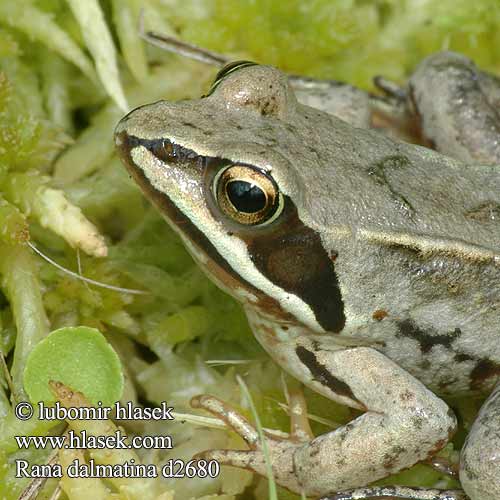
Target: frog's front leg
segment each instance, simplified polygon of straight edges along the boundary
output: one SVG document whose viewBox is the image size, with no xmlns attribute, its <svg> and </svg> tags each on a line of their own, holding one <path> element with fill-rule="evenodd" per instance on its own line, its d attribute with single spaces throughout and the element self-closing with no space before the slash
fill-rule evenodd
<svg viewBox="0 0 500 500">
<path fill-rule="evenodd" d="M 444 446 L 455 429 L 456 419 L 446 404 L 408 373 L 379 352 L 369 347 L 340 348 L 323 336 L 301 336 L 283 341 L 269 328 L 258 329 L 260 341 L 277 362 L 311 388 L 334 400 L 365 410 L 364 414 L 345 426 L 306 442 L 270 439 L 269 446 L 274 475 L 278 483 L 294 491 L 308 495 L 321 495 L 366 485 L 425 459 Z M 253 451 L 210 451 L 206 457 L 215 458 L 225 464 L 246 467 L 265 475 L 265 464 L 262 453 L 256 443 L 256 435 L 248 432 L 247 425 L 239 425 L 245 431 L 240 433 L 249 443 Z"/>
</svg>

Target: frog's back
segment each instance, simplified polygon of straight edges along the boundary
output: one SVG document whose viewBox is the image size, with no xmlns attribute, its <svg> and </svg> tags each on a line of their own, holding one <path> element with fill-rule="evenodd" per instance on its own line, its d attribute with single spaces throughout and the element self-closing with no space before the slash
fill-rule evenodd
<svg viewBox="0 0 500 500">
<path fill-rule="evenodd" d="M 174 103 L 161 101 L 126 116 L 117 129 L 116 140 L 126 164 L 148 195 L 160 207 L 213 279 L 246 305 L 280 324 L 289 322 L 314 333 L 367 337 L 383 342 L 382 350 L 435 390 L 452 393 L 487 389 L 494 382 L 500 363 L 498 336 L 500 236 L 500 171 L 494 167 L 470 167 L 426 149 L 390 140 L 377 132 L 355 128 L 323 112 L 297 104 L 284 75 L 269 67 L 256 66 L 230 74 L 204 99 Z M 266 184 L 272 193 L 279 189 L 284 216 L 260 227 L 237 224 L 214 200 L 214 183 L 226 177 L 215 174 L 229 164 L 273 180 Z"/>
<path fill-rule="evenodd" d="M 305 194 L 303 200 L 304 216 L 327 229 L 334 226 L 398 235 L 411 234 L 412 238 L 453 241 L 456 247 L 462 245 L 475 253 L 491 252 L 500 255 L 500 165 L 467 165 L 424 147 L 394 141 L 373 130 L 357 129 L 329 115 L 308 108 L 307 113 L 316 112 L 325 122 L 320 126 L 298 128 L 302 133 L 303 151 L 294 151 L 287 145 L 290 163 L 294 163 L 293 158 L 299 155 L 303 159 L 296 173 Z"/>
<path fill-rule="evenodd" d="M 325 244 L 336 255 L 335 268 L 339 281 L 346 323 L 341 335 L 368 337 L 383 343 L 383 351 L 437 392 L 452 394 L 487 391 L 493 386 L 500 370 L 500 166 L 468 166 L 424 148 L 394 142 L 372 131 L 357 130 L 354 136 L 348 127 L 336 123 L 329 141 L 333 145 L 328 161 L 317 167 L 323 173 L 316 177 L 304 205 L 310 209 L 302 216 L 319 227 Z M 331 196 L 332 203 L 320 202 L 326 196 Z"/>
</svg>

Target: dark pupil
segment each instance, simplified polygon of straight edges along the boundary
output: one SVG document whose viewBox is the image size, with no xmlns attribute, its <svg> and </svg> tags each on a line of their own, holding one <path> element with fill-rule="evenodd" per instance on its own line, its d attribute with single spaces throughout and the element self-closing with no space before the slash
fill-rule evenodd
<svg viewBox="0 0 500 500">
<path fill-rule="evenodd" d="M 248 213 L 256 213 L 263 209 L 266 205 L 266 198 L 264 192 L 257 186 L 245 181 L 231 181 L 226 186 L 227 195 L 232 204 L 238 211 Z"/>
</svg>

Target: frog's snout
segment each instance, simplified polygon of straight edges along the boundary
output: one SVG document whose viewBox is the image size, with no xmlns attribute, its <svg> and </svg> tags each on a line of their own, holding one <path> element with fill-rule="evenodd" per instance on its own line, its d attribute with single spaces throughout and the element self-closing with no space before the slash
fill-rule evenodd
<svg viewBox="0 0 500 500">
<path fill-rule="evenodd" d="M 154 136 L 161 136 L 165 120 L 162 112 L 167 104 L 165 101 L 157 101 L 159 102 L 147 104 L 134 108 L 121 118 L 115 128 L 114 135 L 115 145 L 119 148 L 123 148 L 126 143 L 131 140 L 138 139 L 143 136 L 145 131 L 149 131 Z M 136 140 L 132 147 L 137 145 Z"/>
<path fill-rule="evenodd" d="M 130 118 L 135 111 L 133 110 L 120 120 L 115 128 L 114 135 L 114 142 L 116 151 L 120 159 L 130 173 L 134 175 L 138 169 L 138 167 L 135 163 L 132 157 L 132 150 L 140 144 L 140 139 L 131 133 L 130 134 L 129 122 Z"/>
<path fill-rule="evenodd" d="M 125 130 L 119 128 L 121 122 L 120 122 L 115 129 L 114 134 L 114 140 L 115 146 L 119 152 L 121 147 L 123 147 L 128 141 L 128 136 Z"/>
<path fill-rule="evenodd" d="M 129 120 L 130 116 L 136 111 L 134 109 L 128 113 L 120 120 L 116 126 L 113 134 L 114 138 L 115 147 L 117 148 L 117 152 L 121 155 L 121 149 L 128 146 L 129 139 L 129 135 L 127 132 L 127 127 L 126 125 Z"/>
<path fill-rule="evenodd" d="M 147 146 L 141 138 L 139 132 L 143 126 L 143 122 L 141 110 L 150 105 L 146 105 L 133 109 L 120 120 L 116 126 L 114 132 L 114 141 L 116 150 L 120 158 L 125 164 L 129 168 L 134 165 L 131 155 L 133 149 L 141 145 Z"/>
<path fill-rule="evenodd" d="M 119 146 L 123 132 L 126 132 L 127 124 L 134 116 L 139 108 L 134 108 L 121 118 L 117 124 L 114 131 L 114 135 L 115 145 Z"/>
<path fill-rule="evenodd" d="M 118 124 L 115 129 L 114 134 L 114 141 L 116 150 L 120 158 L 124 163 L 128 164 L 130 160 L 130 152 L 134 146 L 133 142 L 135 138 L 128 134 L 122 120 Z"/>
</svg>

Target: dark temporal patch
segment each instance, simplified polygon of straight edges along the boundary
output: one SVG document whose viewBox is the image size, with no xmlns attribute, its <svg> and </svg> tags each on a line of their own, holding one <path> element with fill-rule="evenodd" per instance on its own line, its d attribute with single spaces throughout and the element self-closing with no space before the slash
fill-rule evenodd
<svg viewBox="0 0 500 500">
<path fill-rule="evenodd" d="M 344 328 L 345 322 L 344 306 L 338 280 L 333 261 L 323 246 L 319 234 L 302 223 L 298 217 L 297 210 L 291 199 L 285 196 L 285 206 L 282 215 L 274 222 L 262 228 L 241 226 L 232 221 L 228 221 L 228 231 L 245 241 L 248 247 L 250 256 L 257 268 L 272 282 L 287 292 L 296 295 L 310 306 L 317 321 L 325 331 L 338 333 Z M 165 193 L 160 193 L 152 187 L 140 168 L 136 166 L 130 156 L 130 150 L 141 145 L 166 164 L 185 163 L 195 165 L 204 173 L 207 192 L 207 203 L 210 199 L 209 191 L 214 176 L 220 168 L 230 163 L 227 159 L 200 156 L 194 151 L 164 139 L 143 139 L 121 132 L 122 144 L 118 149 L 123 161 L 145 194 L 191 239 L 196 246 L 206 252 L 212 261 L 227 274 L 233 276 L 235 281 L 242 280 L 237 272 L 231 269 L 224 257 L 218 254 L 214 247 L 200 231 L 174 205 Z M 245 287 L 253 291 L 260 298 L 260 304 L 264 309 L 290 321 L 294 319 L 272 297 L 265 297 L 263 293 L 248 283 L 244 283 Z M 218 211 L 218 218 L 225 217 L 217 206 L 209 204 L 209 209 Z"/>
<path fill-rule="evenodd" d="M 326 251 L 318 233 L 303 224 L 298 217 L 297 210 L 291 199 L 285 196 L 285 206 L 282 214 L 277 221 L 259 231 L 245 234 L 242 230 L 239 235 L 247 242 L 250 255 L 257 268 L 272 282 L 284 290 L 297 296 L 311 307 L 317 321 L 325 331 L 339 333 L 345 326 L 344 305 L 339 283 L 331 253 Z"/>
<path fill-rule="evenodd" d="M 246 243 L 249 255 L 255 266 L 268 280 L 285 291 L 298 297 L 310 307 L 318 323 L 326 332 L 339 333 L 345 326 L 344 304 L 332 256 L 338 254 L 332 249 L 326 250 L 318 233 L 303 223 L 299 218 L 296 206 L 288 196 L 283 196 L 283 208 L 281 214 L 273 222 L 263 225 L 246 226 L 238 223 L 221 210 L 214 199 L 208 193 L 221 167 L 221 160 L 206 159 L 205 185 L 207 204 L 216 219 L 223 220 L 229 231 Z"/>
<path fill-rule="evenodd" d="M 300 360 L 309 370 L 314 380 L 329 388 L 333 392 L 338 395 L 345 396 L 361 404 L 354 395 L 348 384 L 334 376 L 326 367 L 317 360 L 315 353 L 302 346 L 298 346 L 295 350 L 297 355 Z"/>
<path fill-rule="evenodd" d="M 445 334 L 437 334 L 434 330 L 430 329 L 425 330 L 421 328 L 411 319 L 404 319 L 406 320 L 397 321 L 397 325 L 399 329 L 398 337 L 404 337 L 411 338 L 418 341 L 422 353 L 428 353 L 435 345 L 441 345 L 447 348 L 450 348 L 452 343 L 458 338 L 459 338 L 462 332 L 459 327 L 450 332 Z"/>
</svg>

